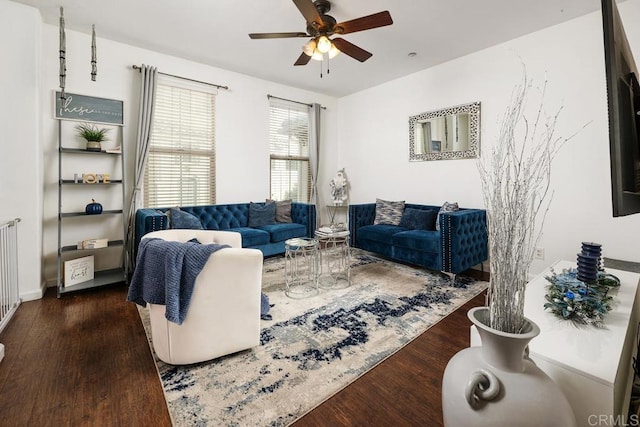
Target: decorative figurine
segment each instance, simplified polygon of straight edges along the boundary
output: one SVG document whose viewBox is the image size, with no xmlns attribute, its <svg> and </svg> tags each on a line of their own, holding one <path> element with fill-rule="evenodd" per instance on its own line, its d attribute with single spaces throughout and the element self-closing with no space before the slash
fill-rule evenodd
<svg viewBox="0 0 640 427">
<path fill-rule="evenodd" d="M 348 182 L 345 176 L 344 168 L 337 172 L 335 177 L 330 181 L 331 193 L 334 205 L 343 205 L 347 201 L 348 197 L 347 192 Z"/>
<path fill-rule="evenodd" d="M 94 215 L 101 214 L 103 210 L 103 208 L 101 204 L 97 202 L 94 199 L 90 199 L 93 201 L 85 206 L 85 213 L 88 215 Z"/>
</svg>

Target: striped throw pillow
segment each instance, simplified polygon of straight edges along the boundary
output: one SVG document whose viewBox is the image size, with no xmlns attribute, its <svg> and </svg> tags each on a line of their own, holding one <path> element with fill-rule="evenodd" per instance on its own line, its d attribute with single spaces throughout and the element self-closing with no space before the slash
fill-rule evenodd
<svg viewBox="0 0 640 427">
<path fill-rule="evenodd" d="M 405 201 L 388 201 L 376 198 L 376 208 L 374 224 L 378 224 L 399 225 L 404 211 Z"/>
</svg>

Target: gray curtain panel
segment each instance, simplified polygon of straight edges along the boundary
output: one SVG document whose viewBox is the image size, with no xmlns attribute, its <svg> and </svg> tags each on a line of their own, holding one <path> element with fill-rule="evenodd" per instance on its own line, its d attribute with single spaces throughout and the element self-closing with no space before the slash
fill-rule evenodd
<svg viewBox="0 0 640 427">
<path fill-rule="evenodd" d="M 319 161 L 321 129 L 321 105 L 317 103 L 313 103 L 311 107 L 310 122 L 309 149 L 309 154 L 310 170 L 312 182 L 310 199 L 310 203 L 316 204 L 317 198 L 317 179 L 319 167 Z"/>
<path fill-rule="evenodd" d="M 157 81 L 158 73 L 157 68 L 142 64 L 140 72 L 141 79 L 140 100 L 140 106 L 137 130 L 134 185 L 129 206 L 128 218 L 127 247 L 127 262 L 132 272 L 135 263 L 134 254 L 135 218 L 135 211 L 142 206 L 141 193 L 141 187 L 149 151 L 151 130 L 154 115 Z"/>
</svg>

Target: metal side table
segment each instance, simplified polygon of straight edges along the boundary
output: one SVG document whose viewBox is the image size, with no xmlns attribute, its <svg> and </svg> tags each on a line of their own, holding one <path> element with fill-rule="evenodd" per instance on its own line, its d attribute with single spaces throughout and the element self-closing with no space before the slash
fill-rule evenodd
<svg viewBox="0 0 640 427">
<path fill-rule="evenodd" d="M 349 231 L 342 231 L 331 233 L 324 233 L 316 231 L 315 236 L 319 243 L 320 251 L 320 266 L 319 287 L 327 289 L 339 289 L 348 287 L 350 284 L 350 258 Z"/>
<path fill-rule="evenodd" d="M 304 298 L 318 294 L 319 290 L 318 286 L 319 264 L 318 240 L 310 238 L 294 238 L 285 241 L 285 293 L 288 297 L 295 298 Z"/>
</svg>

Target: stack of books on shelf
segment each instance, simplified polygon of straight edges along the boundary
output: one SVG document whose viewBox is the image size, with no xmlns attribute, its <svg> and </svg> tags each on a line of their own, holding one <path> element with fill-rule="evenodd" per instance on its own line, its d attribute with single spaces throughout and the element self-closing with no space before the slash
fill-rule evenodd
<svg viewBox="0 0 640 427">
<path fill-rule="evenodd" d="M 323 226 L 318 229 L 315 233 L 317 237 L 342 237 L 349 236 L 349 230 L 342 224 L 339 225 Z"/>
<path fill-rule="evenodd" d="M 86 239 L 77 243 L 77 249 L 93 249 L 104 248 L 108 246 L 108 238 L 98 238 L 94 239 Z"/>
<path fill-rule="evenodd" d="M 121 146 L 116 146 L 118 147 L 110 148 L 106 149 L 105 151 L 106 153 L 121 154 Z"/>
</svg>

